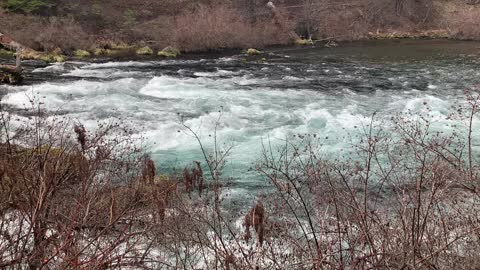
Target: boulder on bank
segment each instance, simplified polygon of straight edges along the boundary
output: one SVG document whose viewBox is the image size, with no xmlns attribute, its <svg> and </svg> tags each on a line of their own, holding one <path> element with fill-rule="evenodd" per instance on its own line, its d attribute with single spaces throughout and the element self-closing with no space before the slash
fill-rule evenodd
<svg viewBox="0 0 480 270">
<path fill-rule="evenodd" d="M 153 50 L 150 47 L 146 46 L 141 48 L 140 48 L 136 50 L 136 54 L 139 55 L 151 55 L 153 54 Z"/>
<path fill-rule="evenodd" d="M 18 84 L 22 82 L 23 80 L 22 70 L 21 69 L 14 66 L 4 65 L 0 65 L 0 83 L 11 84 Z"/>
<path fill-rule="evenodd" d="M 170 58 L 175 58 L 181 54 L 179 50 L 177 48 L 170 46 L 169 46 L 158 52 L 158 56 Z"/>
</svg>

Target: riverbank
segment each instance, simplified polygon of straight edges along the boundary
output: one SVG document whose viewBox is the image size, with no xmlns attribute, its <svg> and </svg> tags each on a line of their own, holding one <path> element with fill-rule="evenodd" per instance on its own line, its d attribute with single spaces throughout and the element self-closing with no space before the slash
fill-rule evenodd
<svg viewBox="0 0 480 270">
<path fill-rule="evenodd" d="M 174 53 L 167 52 L 172 49 L 169 49 L 156 51 L 148 46 L 136 49 L 135 45 L 113 46 L 112 49 L 96 49 L 92 51 L 82 50 L 77 50 L 67 55 L 63 54 L 61 50 L 58 49 L 52 52 L 39 52 L 30 50 L 22 55 L 22 60 L 36 60 L 45 64 L 60 63 L 67 61 L 84 61 L 91 62 L 114 61 L 141 61 L 178 59 L 182 60 L 206 58 L 207 59 L 231 55 L 244 55 L 246 61 L 267 61 L 273 51 L 320 48 L 330 49 L 335 47 L 350 46 L 357 44 L 370 44 L 386 42 L 394 42 L 407 44 L 411 41 L 423 40 L 433 44 L 446 42 L 465 41 L 449 36 L 446 30 L 433 30 L 413 33 L 409 32 L 369 33 L 368 37 L 358 40 L 345 41 L 302 39 L 298 39 L 291 44 L 268 46 L 260 50 L 252 48 L 247 49 L 227 48 L 205 51 L 181 52 L 173 47 Z M 0 49 L 0 63 L 5 64 L 12 63 L 15 56 L 15 52 L 4 49 Z M 150 53 L 142 53 L 142 51 L 147 51 Z M 472 44 L 476 41 L 471 40 Z M 37 64 L 38 67 L 43 64 Z"/>
<path fill-rule="evenodd" d="M 403 5 L 395 6 L 393 1 L 379 3 L 366 0 L 358 1 L 310 1 L 304 2 L 292 0 L 276 3 L 274 10 L 261 3 L 250 5 L 234 3 L 213 4 L 203 0 L 198 6 L 181 1 L 167 1 L 162 4 L 146 1 L 150 8 L 148 13 L 139 6 L 129 3 L 117 3 L 109 1 L 72 7 L 65 1 L 59 1 L 47 9 L 28 12 L 19 12 L 6 8 L 0 10 L 0 30 L 17 41 L 35 50 L 48 53 L 47 59 L 55 61 L 56 54 L 71 57 L 119 57 L 137 55 L 151 55 L 160 53 L 162 57 L 171 57 L 183 53 L 220 51 L 226 49 L 246 49 L 251 48 L 262 49 L 270 46 L 300 44 L 311 46 L 310 39 L 323 41 L 331 46 L 331 42 L 377 39 L 414 38 L 443 38 L 465 40 L 480 39 L 480 32 L 477 27 L 480 23 L 480 7 L 458 0 L 430 0 L 426 1 L 398 0 Z"/>
</svg>

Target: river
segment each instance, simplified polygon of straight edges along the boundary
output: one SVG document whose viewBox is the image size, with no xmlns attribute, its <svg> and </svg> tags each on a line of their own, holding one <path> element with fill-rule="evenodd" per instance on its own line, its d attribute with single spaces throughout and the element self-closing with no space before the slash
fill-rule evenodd
<svg viewBox="0 0 480 270">
<path fill-rule="evenodd" d="M 175 168 L 179 169 L 194 160 L 203 160 L 197 141 L 184 133 L 179 123 L 179 115 L 183 115 L 184 122 L 196 131 L 207 146 L 211 145 L 214 123 L 219 111 L 223 111 L 218 130 L 218 141 L 234 146 L 223 175 L 232 179 L 234 193 L 249 196 L 266 187 L 266 182 L 249 169 L 260 159 L 262 141 L 269 140 L 277 145 L 299 134 L 314 134 L 322 139 L 324 151 L 334 156 L 349 148 L 352 134 L 358 133 L 358 127 L 367 122 L 375 111 L 379 118 L 387 120 L 398 113 L 409 110 L 420 112 L 427 101 L 438 125 L 442 126 L 452 104 L 462 99 L 464 89 L 474 89 L 480 77 L 480 43 L 453 41 L 400 40 L 392 41 L 357 42 L 334 48 L 274 48 L 266 50 L 266 55 L 251 59 L 238 52 L 221 54 L 188 56 L 178 60 L 161 60 L 150 58 L 120 61 L 98 60 L 94 62 L 69 62 L 41 67 L 34 63 L 25 63 L 29 71 L 24 86 L 0 86 L 4 94 L 2 102 L 21 117 L 32 96 L 40 98 L 46 110 L 81 122 L 89 129 L 94 129 L 98 121 L 122 120 L 133 127 L 137 136 L 145 138 L 145 144 L 161 172 L 170 172 Z"/>
</svg>

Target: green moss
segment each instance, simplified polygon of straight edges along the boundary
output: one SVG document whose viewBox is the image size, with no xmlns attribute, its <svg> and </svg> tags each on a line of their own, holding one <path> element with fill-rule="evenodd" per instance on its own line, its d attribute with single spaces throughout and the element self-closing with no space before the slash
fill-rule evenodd
<svg viewBox="0 0 480 270">
<path fill-rule="evenodd" d="M 6 9 L 10 11 L 25 13 L 36 13 L 50 9 L 56 6 L 55 1 L 47 0 L 4 0 L 6 1 L 2 1 L 1 6 Z"/>
<path fill-rule="evenodd" d="M 248 50 L 247 48 L 246 54 L 250 56 L 257 55 L 261 54 L 261 51 L 258 50 L 253 48 L 249 48 Z"/>
<path fill-rule="evenodd" d="M 165 48 L 159 52 L 158 51 L 158 56 L 170 58 L 175 58 L 182 53 L 176 48 L 170 46 Z"/>
<path fill-rule="evenodd" d="M 3 49 L 0 49 L 0 56 L 14 56 L 15 53 L 12 51 L 7 50 Z"/>
<path fill-rule="evenodd" d="M 75 57 L 82 58 L 89 57 L 91 55 L 90 52 L 83 50 L 75 50 L 74 53 Z"/>
<path fill-rule="evenodd" d="M 149 47 L 147 46 L 145 47 L 144 47 L 137 49 L 136 54 L 139 55 L 151 55 L 153 54 L 153 50 Z"/>
</svg>

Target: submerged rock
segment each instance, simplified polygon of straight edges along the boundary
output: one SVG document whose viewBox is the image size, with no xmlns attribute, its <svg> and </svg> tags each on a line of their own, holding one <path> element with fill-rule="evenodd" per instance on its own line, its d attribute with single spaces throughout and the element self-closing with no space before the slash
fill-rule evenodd
<svg viewBox="0 0 480 270">
<path fill-rule="evenodd" d="M 160 56 L 170 58 L 175 58 L 181 54 L 179 49 L 176 48 L 171 46 L 169 46 L 158 52 L 158 56 Z"/>
<path fill-rule="evenodd" d="M 143 47 L 136 50 L 136 54 L 139 55 L 151 55 L 153 54 L 153 50 L 150 47 L 146 46 L 147 47 Z"/>
</svg>

